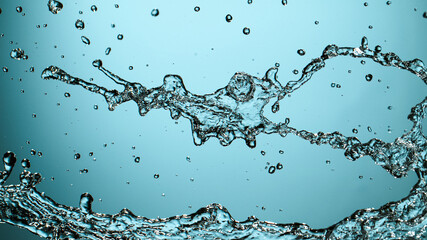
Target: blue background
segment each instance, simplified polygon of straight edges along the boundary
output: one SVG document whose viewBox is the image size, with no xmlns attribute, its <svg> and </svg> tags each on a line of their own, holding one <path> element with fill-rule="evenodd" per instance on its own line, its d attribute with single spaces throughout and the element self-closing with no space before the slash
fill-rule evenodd
<svg viewBox="0 0 427 240">
<path fill-rule="evenodd" d="M 268 68 L 280 62 L 279 81 L 285 83 L 300 77 L 292 73 L 293 68 L 300 70 L 314 58 L 319 57 L 328 44 L 356 47 L 363 36 L 368 36 L 370 47 L 381 45 L 384 52 L 393 51 L 404 60 L 417 58 L 427 61 L 426 30 L 427 19 L 422 16 L 427 9 L 427 2 L 423 0 L 394 0 L 390 6 L 384 1 L 369 1 L 367 7 L 360 1 L 291 1 L 284 7 L 279 0 L 255 1 L 251 4 L 241 1 L 65 1 L 63 10 L 55 16 L 47 10 L 47 1 L 1 1 L 0 28 L 0 67 L 6 66 L 9 72 L 0 72 L 1 122 L 0 151 L 15 151 L 19 159 L 26 157 L 31 160 L 31 171 L 39 171 L 46 179 L 37 187 L 59 203 L 77 207 L 81 193 L 90 192 L 95 199 L 93 211 L 114 214 L 126 207 L 137 215 L 153 218 L 191 213 L 211 203 L 219 203 L 226 207 L 237 221 L 255 215 L 261 220 L 283 223 L 304 222 L 315 228 L 328 227 L 361 208 L 376 207 L 405 196 L 416 181 L 414 172 L 404 179 L 395 179 L 369 158 L 362 158 L 355 162 L 348 161 L 341 150 L 334 150 L 327 146 L 316 146 L 294 136 L 258 135 L 256 149 L 249 149 L 242 140 L 237 140 L 228 147 L 222 147 L 215 138 L 200 147 L 194 146 L 189 122 L 185 119 L 173 121 L 166 110 L 154 110 L 142 119 L 138 114 L 136 104 L 127 102 L 110 113 L 103 97 L 88 92 L 82 88 L 40 78 L 41 70 L 54 64 L 74 76 L 89 80 L 111 89 L 118 87 L 90 64 L 95 59 L 102 59 L 105 67 L 129 81 L 137 81 L 148 87 L 160 86 L 165 74 L 179 74 L 190 92 L 201 94 L 210 93 L 226 85 L 235 72 L 242 71 L 261 77 Z M 359 140 L 366 141 L 374 137 L 390 142 L 412 126 L 406 118 L 411 108 L 425 97 L 425 83 L 408 72 L 376 64 L 369 60 L 362 66 L 360 59 L 336 58 L 326 62 L 327 66 L 315 75 L 310 82 L 281 102 L 281 110 L 274 115 L 265 107 L 265 115 L 276 123 L 290 117 L 290 126 L 315 132 L 339 131 L 348 136 L 353 135 L 352 129 L 357 127 Z M 0 234 L 8 239 L 40 239 L 27 231 L 0 223 Z M 10 59 L 10 51 L 19 46 L 29 57 L 27 61 Z M 284 169 L 270 175 L 264 168 L 269 164 L 283 163 Z M 78 18 L 85 22 L 85 30 L 79 30 L 73 26 Z M 17 183 L 19 165 L 8 183 Z M 31 149 L 42 152 L 42 157 L 29 155 Z M 89 37 L 91 45 L 82 44 L 81 36 Z M 159 8 L 159 17 L 151 16 L 152 8 Z M 224 21 L 227 14 L 234 16 L 231 24 Z M 375 77 L 370 83 L 365 80 L 366 73 Z M 242 33 L 244 26 L 251 29 L 249 36 Z M 300 48 L 307 52 L 303 57 L 296 53 Z M 111 55 L 105 56 L 106 47 L 112 47 Z M 141 163 L 135 163 L 133 155 L 141 157 Z M 331 88 L 331 83 L 339 83 L 342 88 Z M 14 10 L 18 5 L 23 7 L 22 14 Z M 90 10 L 92 3 L 98 7 L 96 13 Z M 80 153 L 82 158 L 74 160 L 74 153 Z M 89 169 L 87 174 L 78 173 L 83 168 Z M 117 34 L 123 34 L 124 40 L 117 40 Z M 194 11 L 195 6 L 201 7 L 199 12 Z M 161 176 L 157 179 L 152 178 L 155 173 Z M 71 98 L 63 97 L 69 91 Z M 33 65 L 35 72 L 28 71 Z"/>
</svg>

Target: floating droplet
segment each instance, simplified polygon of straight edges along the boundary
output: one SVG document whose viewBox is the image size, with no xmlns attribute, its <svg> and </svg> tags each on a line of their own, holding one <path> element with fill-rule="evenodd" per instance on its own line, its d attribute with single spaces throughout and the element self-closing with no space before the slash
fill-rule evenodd
<svg viewBox="0 0 427 240">
<path fill-rule="evenodd" d="M 423 17 L 426 18 L 427 18 L 427 11 L 423 13 Z"/>
<path fill-rule="evenodd" d="M 36 151 L 33 149 L 31 149 L 30 152 L 30 154 L 34 156 L 35 154 L 36 156 Z"/>
<path fill-rule="evenodd" d="M 4 67 L 2 68 L 3 72 L 8 72 L 8 68 L 6 67 Z"/>
<path fill-rule="evenodd" d="M 14 153 L 9 151 L 5 153 L 3 157 L 4 168 L 6 172 L 11 172 L 16 162 L 16 157 Z"/>
<path fill-rule="evenodd" d="M 70 93 L 66 92 L 65 91 L 64 96 L 67 98 L 71 96 Z"/>
<path fill-rule="evenodd" d="M 188 162 L 191 162 L 191 160 L 189 156 L 187 156 L 186 159 Z"/>
<path fill-rule="evenodd" d="M 84 24 L 83 20 L 79 19 L 77 21 L 76 19 L 75 26 L 78 30 L 83 30 L 85 28 L 85 24 Z"/>
<path fill-rule="evenodd" d="M 90 45 L 90 41 L 86 36 L 82 36 L 81 38 L 82 42 L 86 44 L 86 45 Z"/>
<path fill-rule="evenodd" d="M 194 182 L 194 178 L 190 178 L 190 181 L 193 182 Z"/>
<path fill-rule="evenodd" d="M 381 52 L 382 48 L 381 46 L 377 45 L 375 48 L 376 53 L 377 52 Z"/>
<path fill-rule="evenodd" d="M 227 22 L 231 22 L 233 18 L 232 15 L 228 14 L 227 14 L 225 18 Z"/>
<path fill-rule="evenodd" d="M 259 152 L 261 153 L 261 155 L 265 156 L 266 152 L 264 151 Z"/>
<path fill-rule="evenodd" d="M 137 157 L 134 159 L 135 163 L 139 163 L 140 161 L 140 157 Z"/>
<path fill-rule="evenodd" d="M 97 6 L 96 5 L 92 5 L 91 7 L 91 11 L 94 12 L 98 11 L 97 10 Z"/>
<path fill-rule="evenodd" d="M 268 173 L 273 174 L 275 172 L 276 168 L 275 166 L 270 166 L 268 170 Z"/>
<path fill-rule="evenodd" d="M 367 7 L 368 5 L 368 3 L 366 2 L 364 2 L 364 6 Z"/>
<path fill-rule="evenodd" d="M 284 151 L 283 150 L 279 150 L 279 154 L 284 154 Z"/>
<path fill-rule="evenodd" d="M 37 154 L 39 157 L 42 157 L 43 153 L 39 151 Z"/>
<path fill-rule="evenodd" d="M 93 156 L 94 153 L 93 152 L 89 152 L 89 155 L 90 157 Z"/>
<path fill-rule="evenodd" d="M 281 163 L 277 163 L 276 168 L 278 170 L 279 170 L 283 169 L 283 165 Z"/>
<path fill-rule="evenodd" d="M 88 169 L 83 169 L 79 171 L 81 173 L 79 174 L 84 174 L 88 173 Z"/>
<path fill-rule="evenodd" d="M 117 39 L 119 40 L 123 40 L 123 35 L 122 34 L 118 34 Z"/>
<path fill-rule="evenodd" d="M 301 49 L 299 49 L 298 48 L 297 53 L 301 56 L 305 55 L 305 50 Z"/>
<path fill-rule="evenodd" d="M 93 107 L 95 110 L 98 110 L 98 105 L 95 104 Z"/>
<path fill-rule="evenodd" d="M 316 20 L 314 23 L 316 24 L 314 25 L 318 25 L 319 23 L 320 22 Z"/>
<path fill-rule="evenodd" d="M 372 80 L 373 76 L 371 74 L 367 74 L 365 77 L 365 78 L 368 82 Z"/>
<path fill-rule="evenodd" d="M 250 33 L 250 28 L 246 27 L 244 29 L 243 27 L 243 32 L 245 35 L 249 35 Z"/>
<path fill-rule="evenodd" d="M 392 2 L 391 1 L 387 1 L 386 3 L 387 5 L 391 5 Z"/>
<path fill-rule="evenodd" d="M 366 62 L 363 60 L 361 60 L 361 64 L 364 65 Z"/>
<path fill-rule="evenodd" d="M 37 117 L 35 113 L 33 113 L 32 116 L 32 118 L 36 118 Z"/>
<path fill-rule="evenodd" d="M 194 9 L 195 12 L 199 12 L 200 11 L 200 7 L 198 6 L 197 5 Z"/>
<path fill-rule="evenodd" d="M 287 0 L 282 0 L 281 2 L 283 6 L 286 6 L 288 4 Z"/>
<path fill-rule="evenodd" d="M 355 128 L 351 131 L 355 134 L 359 133 L 357 132 L 359 131 Z"/>
<path fill-rule="evenodd" d="M 368 125 L 367 130 L 370 132 L 372 132 L 372 128 L 369 126 Z"/>
<path fill-rule="evenodd" d="M 10 55 L 10 57 L 13 59 L 19 60 L 24 59 L 24 60 L 28 59 L 28 56 L 25 55 L 24 50 L 20 49 L 21 48 L 18 48 L 11 50 Z"/>
<path fill-rule="evenodd" d="M 34 72 L 35 68 L 34 67 L 30 67 L 29 71 L 32 72 Z"/>
<path fill-rule="evenodd" d="M 332 162 L 330 160 L 326 160 L 326 164 L 330 165 L 329 164 Z"/>
<path fill-rule="evenodd" d="M 77 154 L 74 154 L 74 159 L 76 160 L 80 159 L 81 155 L 79 153 L 75 153 Z"/>
<path fill-rule="evenodd" d="M 22 8 L 21 6 L 17 6 L 16 9 L 17 12 L 20 13 L 21 13 L 23 9 Z"/>
<path fill-rule="evenodd" d="M 154 178 L 157 179 L 159 178 L 159 174 L 154 174 Z"/>
<path fill-rule="evenodd" d="M 248 4 L 252 4 L 254 2 L 252 0 L 248 0 Z"/>
<path fill-rule="evenodd" d="M 133 70 L 133 66 L 129 66 L 129 70 Z"/>
<path fill-rule="evenodd" d="M 297 75 L 299 72 L 297 69 L 294 69 L 293 72 L 293 74 Z"/>
<path fill-rule="evenodd" d="M 154 9 L 151 11 L 151 15 L 154 17 L 157 17 L 159 14 L 159 9 Z"/>
<path fill-rule="evenodd" d="M 360 174 L 359 179 L 363 179 L 363 175 L 362 177 Z"/>
<path fill-rule="evenodd" d="M 54 14 L 55 14 L 59 13 L 62 9 L 63 8 L 63 4 L 61 2 L 53 0 L 49 0 L 47 5 L 49 9 L 50 12 Z"/>
<path fill-rule="evenodd" d="M 115 8 L 119 8 L 119 5 L 117 4 L 115 4 Z"/>
<path fill-rule="evenodd" d="M 105 51 L 105 55 L 109 55 L 111 51 L 111 49 L 109 46 Z"/>
<path fill-rule="evenodd" d="M 26 169 L 30 168 L 31 165 L 30 160 L 26 159 L 25 157 L 23 160 L 22 158 L 21 165 L 24 169 Z"/>
<path fill-rule="evenodd" d="M 388 110 L 392 110 L 393 107 L 392 106 L 388 106 L 387 108 Z"/>
</svg>

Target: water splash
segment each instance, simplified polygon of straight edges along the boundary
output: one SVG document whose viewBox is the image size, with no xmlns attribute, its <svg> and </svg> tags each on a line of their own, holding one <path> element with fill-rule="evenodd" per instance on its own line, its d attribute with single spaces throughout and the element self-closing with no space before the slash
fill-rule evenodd
<svg viewBox="0 0 427 240">
<path fill-rule="evenodd" d="M 115 215 L 102 214 L 93 212 L 91 206 L 93 199 L 89 193 L 81 195 L 79 208 L 60 205 L 34 188 L 41 180 L 41 175 L 24 170 L 20 176 L 20 184 L 0 187 L 0 220 L 24 228 L 45 238 L 62 239 L 78 238 L 99 239 L 144 239 L 148 238 L 165 239 L 310 239 L 425 239 L 427 235 L 427 140 L 422 131 L 422 120 L 427 116 L 427 98 L 412 108 L 408 118 L 413 124 L 413 128 L 390 144 L 374 138 L 363 144 L 355 137 L 347 137 L 338 132 L 328 133 L 313 133 L 303 130 L 297 130 L 289 126 L 289 118 L 283 123 L 273 123 L 263 116 L 263 109 L 271 99 L 277 99 L 271 110 L 276 113 L 279 109 L 279 101 L 288 94 L 296 90 L 309 81 L 313 74 L 323 68 L 326 60 L 339 56 L 350 56 L 356 58 L 369 58 L 383 66 L 391 66 L 410 71 L 427 83 L 426 69 L 421 60 L 403 61 L 394 53 L 381 53 L 369 49 L 367 39 L 363 38 L 361 46 L 353 48 L 330 45 L 326 47 L 321 57 L 314 59 L 303 69 L 301 78 L 296 81 L 290 81 L 284 87 L 276 80 L 277 68 L 270 68 L 262 79 L 243 73 L 235 73 L 227 86 L 207 95 L 196 95 L 187 91 L 181 78 L 176 75 L 167 75 L 160 87 L 149 89 L 138 83 L 132 83 L 120 78 L 103 67 L 99 59 L 92 64 L 117 83 L 124 87 L 124 91 L 110 90 L 74 77 L 57 67 L 51 66 L 45 69 L 42 74 L 43 79 L 57 80 L 73 85 L 79 85 L 90 91 L 104 96 L 111 111 L 122 103 L 132 100 L 137 104 L 142 117 L 152 109 L 162 108 L 170 111 L 172 119 L 177 119 L 181 116 L 190 120 L 195 144 L 201 145 L 211 137 L 218 138 L 221 144 L 228 145 L 236 138 L 243 138 L 250 147 L 255 147 L 255 136 L 261 133 L 286 135 L 290 133 L 298 136 L 314 144 L 327 144 L 336 149 L 344 149 L 346 158 L 355 160 L 363 156 L 369 156 L 379 165 L 396 177 L 401 177 L 411 170 L 415 171 L 419 179 L 407 197 L 399 201 L 389 203 L 377 209 L 372 208 L 359 210 L 336 224 L 324 229 L 313 229 L 302 223 L 282 224 L 260 221 L 253 216 L 242 222 L 234 220 L 226 208 L 218 204 L 212 204 L 192 214 L 156 219 L 135 216 L 132 212 L 126 209 Z M 10 174 L 16 159 L 10 151 L 4 158 L 5 170 L 2 174 L 3 183 Z"/>
</svg>

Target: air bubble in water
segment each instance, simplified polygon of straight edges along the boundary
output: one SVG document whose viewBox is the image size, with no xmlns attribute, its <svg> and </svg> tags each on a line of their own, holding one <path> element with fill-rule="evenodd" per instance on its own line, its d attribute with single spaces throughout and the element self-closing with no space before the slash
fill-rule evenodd
<svg viewBox="0 0 427 240">
<path fill-rule="evenodd" d="M 261 155 L 265 156 L 266 152 L 262 150 L 260 153 L 261 153 Z"/>
<path fill-rule="evenodd" d="M 393 107 L 392 106 L 388 106 L 387 108 L 388 110 L 392 110 Z"/>
<path fill-rule="evenodd" d="M 140 157 L 137 157 L 134 159 L 135 163 L 139 163 L 140 161 Z"/>
<path fill-rule="evenodd" d="M 387 5 L 391 5 L 392 2 L 391 1 L 387 1 L 386 3 Z"/>
<path fill-rule="evenodd" d="M 375 47 L 375 51 L 377 52 L 381 52 L 382 51 L 382 47 L 378 45 Z"/>
<path fill-rule="evenodd" d="M 248 0 L 248 4 L 252 4 L 254 2 L 252 0 Z"/>
<path fill-rule="evenodd" d="M 117 4 L 115 4 L 115 8 L 119 8 L 119 5 Z"/>
<path fill-rule="evenodd" d="M 368 125 L 367 130 L 370 132 L 372 132 L 372 128 L 369 126 Z"/>
<path fill-rule="evenodd" d="M 91 7 L 91 11 L 94 12 L 98 11 L 97 10 L 97 6 L 96 5 L 92 5 Z"/>
<path fill-rule="evenodd" d="M 283 150 L 279 150 L 279 154 L 284 154 L 284 151 Z"/>
<path fill-rule="evenodd" d="M 118 34 L 117 39 L 119 40 L 123 40 L 123 35 L 122 34 Z"/>
<path fill-rule="evenodd" d="M 25 157 L 23 160 L 22 158 L 21 165 L 24 169 L 26 169 L 30 168 L 31 165 L 30 160 L 26 159 Z"/>
<path fill-rule="evenodd" d="M 197 5 L 194 9 L 195 12 L 199 12 L 200 11 L 200 7 L 198 6 Z"/>
<path fill-rule="evenodd" d="M 95 104 L 93 107 L 95 110 L 98 110 L 98 105 Z"/>
<path fill-rule="evenodd" d="M 84 44 L 89 45 L 90 45 L 90 41 L 86 36 L 82 36 L 81 39 Z"/>
<path fill-rule="evenodd" d="M 281 2 L 283 6 L 286 6 L 288 4 L 287 0 L 282 0 Z"/>
<path fill-rule="evenodd" d="M 84 174 L 88 173 L 88 169 L 84 168 L 86 169 L 83 169 L 79 171 L 81 173 L 79 174 Z"/>
<path fill-rule="evenodd" d="M 54 14 L 55 14 L 59 13 L 62 9 L 63 8 L 63 4 L 61 2 L 53 0 L 49 0 L 47 5 L 49 9 L 50 12 Z"/>
<path fill-rule="evenodd" d="M 320 22 L 316 20 L 315 23 L 315 25 L 318 25 L 319 23 Z"/>
<path fill-rule="evenodd" d="M 372 74 L 367 74 L 365 77 L 365 78 L 367 81 L 371 81 L 373 77 Z"/>
<path fill-rule="evenodd" d="M 74 154 L 74 159 L 76 160 L 80 159 L 81 155 L 79 153 L 75 153 L 77 154 Z"/>
<path fill-rule="evenodd" d="M 129 70 L 133 70 L 133 66 L 129 66 Z"/>
<path fill-rule="evenodd" d="M 21 13 L 23 9 L 22 8 L 21 6 L 17 6 L 16 9 L 17 12 L 20 13 Z"/>
<path fill-rule="evenodd" d="M 305 55 L 305 50 L 301 49 L 299 49 L 298 48 L 297 53 L 301 56 Z"/>
<path fill-rule="evenodd" d="M 70 93 L 66 92 L 65 91 L 64 95 L 67 99 L 68 98 L 71 96 Z"/>
<path fill-rule="evenodd" d="M 225 18 L 227 22 L 231 22 L 233 18 L 231 14 L 227 14 Z"/>
<path fill-rule="evenodd" d="M 357 132 L 359 131 L 355 128 L 351 131 L 355 134 L 359 133 Z"/>
<path fill-rule="evenodd" d="M 243 27 L 243 32 L 245 35 L 249 35 L 250 33 L 250 28 L 246 27 L 244 29 Z"/>
<path fill-rule="evenodd" d="M 77 21 L 76 19 L 75 26 L 78 30 L 83 30 L 85 28 L 85 24 L 84 24 L 83 20 L 79 19 Z"/>
<path fill-rule="evenodd" d="M 30 150 L 30 155 L 34 155 L 32 156 L 36 155 L 36 151 L 33 149 Z"/>
<path fill-rule="evenodd" d="M 154 174 L 154 178 L 157 179 L 159 178 L 159 174 Z"/>
<path fill-rule="evenodd" d="M 426 18 L 427 18 L 427 11 L 423 13 L 423 17 Z"/>
<path fill-rule="evenodd" d="M 21 48 L 17 48 L 12 50 L 11 49 L 10 56 L 12 59 L 20 60 L 23 59 L 25 60 L 29 58 L 27 57 L 29 56 L 25 55 L 24 50 L 20 49 Z"/>
<path fill-rule="evenodd" d="M 299 72 L 297 69 L 294 69 L 293 72 L 293 74 L 297 75 Z"/>
<path fill-rule="evenodd" d="M 268 173 L 272 174 L 276 171 L 276 167 L 274 166 L 270 166 L 268 170 Z"/>
<path fill-rule="evenodd" d="M 367 1 L 366 3 L 365 1 L 364 6 L 367 7 L 368 5 Z"/>
<path fill-rule="evenodd" d="M 157 17 L 159 14 L 159 10 L 158 9 L 154 9 L 151 11 L 151 15 L 154 17 Z"/>
<path fill-rule="evenodd" d="M 105 51 L 105 55 L 109 55 L 111 51 L 111 49 L 109 46 Z"/>
<path fill-rule="evenodd" d="M 4 67 L 2 68 L 3 72 L 8 72 L 8 68 L 6 67 Z"/>
</svg>

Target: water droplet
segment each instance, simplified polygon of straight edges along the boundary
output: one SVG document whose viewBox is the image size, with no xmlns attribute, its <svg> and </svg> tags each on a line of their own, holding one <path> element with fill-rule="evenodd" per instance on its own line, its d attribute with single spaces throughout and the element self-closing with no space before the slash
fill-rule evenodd
<svg viewBox="0 0 427 240">
<path fill-rule="evenodd" d="M 32 116 L 32 118 L 36 118 L 37 117 L 35 113 L 33 113 Z"/>
<path fill-rule="evenodd" d="M 94 153 L 93 152 L 89 152 L 89 156 L 92 157 Z"/>
<path fill-rule="evenodd" d="M 25 157 L 23 160 L 22 158 L 21 165 L 24 169 L 26 169 L 30 168 L 31 165 L 30 160 L 26 159 Z"/>
<path fill-rule="evenodd" d="M 250 28 L 246 27 L 244 29 L 243 27 L 243 32 L 245 35 L 249 35 L 250 33 Z"/>
<path fill-rule="evenodd" d="M 133 66 L 129 66 L 129 70 L 133 70 Z"/>
<path fill-rule="evenodd" d="M 368 26 L 369 29 L 373 29 L 373 26 L 371 25 Z"/>
<path fill-rule="evenodd" d="M 233 18 L 232 15 L 228 14 L 227 14 L 225 18 L 227 22 L 231 22 Z"/>
<path fill-rule="evenodd" d="M 36 155 L 36 151 L 33 149 L 30 150 L 30 155 L 34 155 L 32 156 Z"/>
<path fill-rule="evenodd" d="M 96 5 L 92 5 L 91 7 L 91 11 L 94 12 L 98 11 L 97 10 L 97 6 Z"/>
<path fill-rule="evenodd" d="M 139 163 L 140 161 L 140 157 L 137 157 L 134 159 L 135 163 Z"/>
<path fill-rule="evenodd" d="M 387 5 L 391 5 L 392 2 L 391 1 L 387 1 L 386 3 Z"/>
<path fill-rule="evenodd" d="M 84 44 L 89 45 L 90 45 L 90 41 L 86 36 L 82 36 L 81 39 Z"/>
<path fill-rule="evenodd" d="M 84 24 L 83 20 L 79 19 L 77 21 L 76 19 L 75 26 L 78 30 L 83 30 L 85 27 L 85 22 Z"/>
<path fill-rule="evenodd" d="M 299 72 L 297 69 L 294 69 L 293 72 L 293 74 L 297 75 Z"/>
<path fill-rule="evenodd" d="M 117 4 L 115 4 L 115 8 L 119 8 L 119 5 Z"/>
<path fill-rule="evenodd" d="M 198 6 L 197 5 L 194 9 L 195 12 L 199 12 L 200 11 L 200 7 Z"/>
<path fill-rule="evenodd" d="M 19 60 L 24 59 L 24 60 L 28 59 L 28 56 L 25 55 L 24 50 L 20 49 L 21 48 L 18 48 L 11 50 L 10 55 L 11 58 L 17 60 Z"/>
<path fill-rule="evenodd" d="M 297 52 L 300 56 L 304 56 L 305 54 L 305 50 L 301 49 L 298 49 Z"/>
<path fill-rule="evenodd" d="M 91 213 L 92 211 L 92 207 L 93 197 L 88 193 L 83 193 L 80 198 L 80 200 L 79 204 L 80 208 L 83 213 Z"/>
<path fill-rule="evenodd" d="M 287 0 L 282 0 L 281 2 L 283 6 L 286 6 L 288 4 Z"/>
<path fill-rule="evenodd" d="M 265 156 L 266 152 L 264 151 L 259 152 L 261 153 L 261 155 Z"/>
<path fill-rule="evenodd" d="M 117 37 L 118 40 L 123 40 L 123 35 L 122 34 L 118 34 Z"/>
<path fill-rule="evenodd" d="M 275 63 L 275 67 L 280 67 L 280 63 Z"/>
<path fill-rule="evenodd" d="M 95 110 L 98 110 L 98 105 L 95 104 L 93 107 Z"/>
<path fill-rule="evenodd" d="M 376 53 L 377 52 L 381 52 L 382 48 L 381 46 L 377 45 L 375 48 Z"/>
<path fill-rule="evenodd" d="M 109 46 L 105 51 L 105 55 L 109 55 L 111 51 L 111 49 Z"/>
<path fill-rule="evenodd" d="M 326 164 L 330 165 L 329 164 L 332 162 L 330 160 L 326 160 Z"/>
<path fill-rule="evenodd" d="M 372 132 L 372 128 L 369 126 L 368 125 L 367 130 L 370 132 Z"/>
<path fill-rule="evenodd" d="M 363 60 L 361 60 L 361 64 L 364 65 L 366 62 Z"/>
<path fill-rule="evenodd" d="M 84 174 L 88 173 L 88 169 L 83 169 L 79 171 L 80 174 Z"/>
<path fill-rule="evenodd" d="M 279 150 L 279 154 L 284 154 L 284 151 L 283 150 Z"/>
<path fill-rule="evenodd" d="M 193 182 L 194 182 L 194 178 L 190 178 L 190 181 Z"/>
<path fill-rule="evenodd" d="M 159 174 L 154 174 L 154 178 L 157 179 L 159 178 Z"/>
<path fill-rule="evenodd" d="M 191 162 L 191 160 L 189 156 L 187 156 L 186 159 L 186 161 Z"/>
<path fill-rule="evenodd" d="M 79 153 L 75 153 L 77 154 L 74 154 L 74 159 L 76 160 L 80 159 L 81 155 Z"/>
<path fill-rule="evenodd" d="M 154 17 L 157 17 L 159 14 L 159 9 L 154 9 L 151 11 L 151 15 Z"/>
<path fill-rule="evenodd" d="M 359 131 L 355 128 L 351 131 L 355 134 L 359 133 L 357 132 Z"/>
<path fill-rule="evenodd" d="M 165 197 L 165 193 L 162 193 L 161 196 L 164 197 Z"/>
<path fill-rule="evenodd" d="M 363 175 L 362 177 L 360 174 L 359 179 L 363 179 Z"/>
<path fill-rule="evenodd" d="M 43 153 L 39 151 L 37 154 L 39 157 L 42 157 Z"/>
<path fill-rule="evenodd" d="M 34 67 L 30 67 L 29 71 L 32 72 L 34 72 L 35 68 Z"/>
<path fill-rule="evenodd" d="M 276 167 L 274 166 L 270 166 L 268 170 L 269 175 L 270 174 L 272 174 L 276 171 Z"/>
<path fill-rule="evenodd" d="M 5 153 L 3 157 L 4 168 L 6 172 L 11 172 L 16 162 L 16 157 L 14 153 L 9 151 Z M 7 179 L 1 179 L 0 183 L 1 182 L 2 182 Z"/>
<path fill-rule="evenodd" d="M 97 68 L 103 67 L 102 66 L 102 61 L 99 59 L 95 60 L 92 62 L 92 64 L 93 66 Z"/>
<path fill-rule="evenodd" d="M 341 85 L 340 84 L 336 84 L 337 89 L 338 88 L 341 88 Z"/>
<path fill-rule="evenodd" d="M 364 2 L 364 6 L 367 7 L 368 5 L 368 3 L 366 2 Z"/>
<path fill-rule="evenodd" d="M 316 24 L 314 25 L 318 25 L 319 23 L 320 22 L 316 20 L 314 23 Z"/>
<path fill-rule="evenodd" d="M 392 106 L 388 106 L 387 108 L 388 110 L 392 110 L 393 107 Z"/>
<path fill-rule="evenodd" d="M 252 0 L 248 0 L 248 4 L 252 4 L 253 1 Z"/>
<path fill-rule="evenodd" d="M 51 13 L 55 14 L 59 13 L 62 9 L 63 8 L 63 4 L 61 2 L 54 0 L 49 0 L 47 4 L 48 8 Z"/>
<path fill-rule="evenodd" d="M 71 96 L 70 93 L 66 92 L 65 91 L 64 95 L 67 99 L 68 98 Z"/>
<path fill-rule="evenodd" d="M 4 67 L 2 68 L 3 72 L 8 72 L 8 68 L 6 67 Z"/>
<path fill-rule="evenodd" d="M 20 13 L 21 13 L 23 9 L 22 8 L 21 6 L 17 6 L 16 9 L 17 12 Z"/>
<path fill-rule="evenodd" d="M 365 78 L 368 82 L 372 80 L 373 76 L 371 74 L 367 74 L 365 77 Z"/>
<path fill-rule="evenodd" d="M 276 168 L 278 170 L 279 170 L 283 169 L 283 165 L 281 163 L 277 163 Z"/>
<path fill-rule="evenodd" d="M 423 17 L 426 18 L 427 18 L 427 11 L 423 13 Z"/>
</svg>

